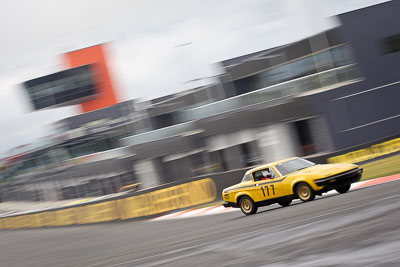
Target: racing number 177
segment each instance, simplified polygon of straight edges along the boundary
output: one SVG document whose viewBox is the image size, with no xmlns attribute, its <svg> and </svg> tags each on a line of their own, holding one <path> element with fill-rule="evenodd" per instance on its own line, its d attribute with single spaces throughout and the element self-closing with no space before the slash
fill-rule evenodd
<svg viewBox="0 0 400 267">
<path fill-rule="evenodd" d="M 265 193 L 266 190 L 267 196 L 270 196 L 270 192 L 269 188 L 271 188 L 271 195 L 275 195 L 274 185 L 273 184 L 269 185 L 266 185 L 261 187 L 264 197 L 266 196 Z"/>
</svg>

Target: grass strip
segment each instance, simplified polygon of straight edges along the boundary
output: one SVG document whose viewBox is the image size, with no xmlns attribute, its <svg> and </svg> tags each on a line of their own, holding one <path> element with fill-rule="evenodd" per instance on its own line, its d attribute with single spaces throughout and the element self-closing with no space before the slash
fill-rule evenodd
<svg viewBox="0 0 400 267">
<path fill-rule="evenodd" d="M 381 177 L 388 176 L 400 173 L 400 155 L 396 155 L 388 158 L 386 158 L 368 163 L 361 165 L 364 169 L 363 175 L 361 181 L 363 181 Z"/>
</svg>

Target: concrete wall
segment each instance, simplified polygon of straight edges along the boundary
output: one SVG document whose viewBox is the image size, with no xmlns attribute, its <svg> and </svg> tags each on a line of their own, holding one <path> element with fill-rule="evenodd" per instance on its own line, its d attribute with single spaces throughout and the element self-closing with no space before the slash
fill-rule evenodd
<svg viewBox="0 0 400 267">
<path fill-rule="evenodd" d="M 309 123 L 312 139 L 314 140 L 317 152 L 328 151 L 333 151 L 334 147 L 333 148 L 332 138 L 330 135 L 329 128 L 326 120 L 325 118 L 322 114 L 321 116 L 317 116 L 312 118 L 310 118 Z"/>
<path fill-rule="evenodd" d="M 278 160 L 290 157 L 297 155 L 296 144 L 293 135 L 292 129 L 288 123 L 275 123 L 255 129 L 259 148 L 260 153 L 262 158 L 264 162 L 269 162 Z"/>
<path fill-rule="evenodd" d="M 330 92 L 321 96 L 317 102 L 324 98 L 329 98 L 327 111 L 332 127 L 335 149 L 342 149 L 379 139 L 399 133 L 400 129 L 400 109 L 398 103 L 400 96 L 400 52 L 385 54 L 385 38 L 400 34 L 400 1 L 391 1 L 385 3 L 343 14 L 339 16 L 343 26 L 342 30 L 345 37 L 350 43 L 358 65 L 365 80 L 359 83 Z"/>
<path fill-rule="evenodd" d="M 147 188 L 153 186 L 158 185 L 162 182 L 162 178 L 160 177 L 157 165 L 157 162 L 153 159 L 149 159 L 145 160 L 141 160 L 135 161 L 134 165 L 134 169 L 139 181 L 144 188 Z"/>
</svg>

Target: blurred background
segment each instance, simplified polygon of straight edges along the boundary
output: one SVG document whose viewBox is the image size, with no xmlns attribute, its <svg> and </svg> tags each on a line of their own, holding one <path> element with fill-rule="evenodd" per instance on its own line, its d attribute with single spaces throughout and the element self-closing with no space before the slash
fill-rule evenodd
<svg viewBox="0 0 400 267">
<path fill-rule="evenodd" d="M 101 196 L 128 190 L 142 190 L 195 177 L 208 177 L 212 175 L 234 175 L 229 182 L 239 182 L 242 174 L 248 167 L 293 156 L 306 157 L 318 163 L 335 162 L 362 162 L 399 151 L 398 141 L 382 145 L 399 137 L 400 114 L 397 102 L 399 98 L 400 40 L 397 13 L 400 9 L 399 3 L 379 1 L 311 1 L 151 1 L 11 1 L 1 3 L 0 14 L 2 42 L 0 46 L 0 128 L 0 201 L 54 201 Z"/>
</svg>

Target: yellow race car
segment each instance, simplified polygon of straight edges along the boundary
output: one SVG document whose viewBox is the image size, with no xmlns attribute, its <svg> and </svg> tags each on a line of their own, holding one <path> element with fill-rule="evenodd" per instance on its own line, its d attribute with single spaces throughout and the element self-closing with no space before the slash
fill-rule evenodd
<svg viewBox="0 0 400 267">
<path fill-rule="evenodd" d="M 293 199 L 297 198 L 305 202 L 313 200 L 315 196 L 334 189 L 340 193 L 346 193 L 350 188 L 351 184 L 360 180 L 363 169 L 353 164 L 316 164 L 305 159 L 295 157 L 267 164 L 248 170 L 240 183 L 227 188 L 223 190 L 222 195 L 224 200 L 223 207 L 231 207 L 240 208 L 245 215 L 250 215 L 257 212 L 258 207 L 277 203 L 283 206 L 289 206 Z"/>
</svg>

